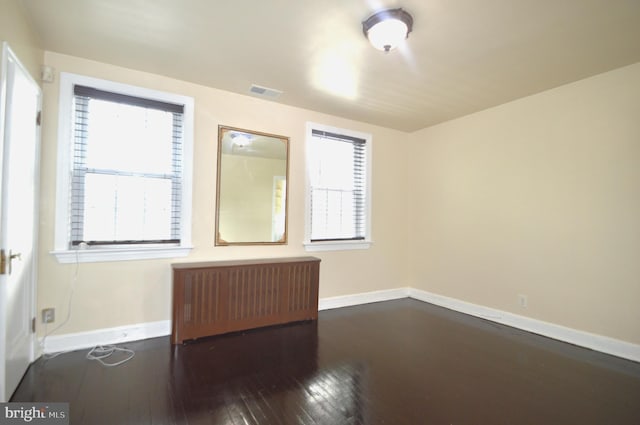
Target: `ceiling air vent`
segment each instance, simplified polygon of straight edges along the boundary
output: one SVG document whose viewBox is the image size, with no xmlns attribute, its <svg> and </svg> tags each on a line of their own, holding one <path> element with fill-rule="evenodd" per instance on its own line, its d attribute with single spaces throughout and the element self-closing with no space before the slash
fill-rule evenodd
<svg viewBox="0 0 640 425">
<path fill-rule="evenodd" d="M 251 94 L 256 96 L 274 100 L 280 96 L 283 92 L 282 91 L 257 85 L 252 83 L 250 90 Z"/>
</svg>

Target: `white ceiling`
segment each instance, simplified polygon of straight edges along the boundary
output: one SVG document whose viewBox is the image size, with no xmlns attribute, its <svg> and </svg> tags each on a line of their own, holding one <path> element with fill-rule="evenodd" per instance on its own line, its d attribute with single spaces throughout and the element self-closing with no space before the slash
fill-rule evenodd
<svg viewBox="0 0 640 425">
<path fill-rule="evenodd" d="M 401 130 L 412 131 L 609 70 L 640 61 L 640 0 L 234 0 L 21 0 L 41 39 L 44 49 L 159 74 L 248 95 L 251 83 L 284 91 L 275 101 Z M 377 10 L 401 6 L 414 16 L 414 30 L 403 47 L 387 54 L 373 49 L 362 34 L 361 22 Z"/>
</svg>

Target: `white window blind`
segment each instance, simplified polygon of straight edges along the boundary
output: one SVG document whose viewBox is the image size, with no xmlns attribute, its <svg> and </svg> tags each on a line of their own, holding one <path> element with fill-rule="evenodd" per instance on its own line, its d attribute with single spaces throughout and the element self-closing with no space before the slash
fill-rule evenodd
<svg viewBox="0 0 640 425">
<path fill-rule="evenodd" d="M 74 104 L 73 149 L 70 204 L 70 245 L 76 247 L 81 241 L 93 245 L 179 244 L 181 235 L 182 155 L 184 106 L 100 90 L 90 87 L 74 85 Z"/>
<path fill-rule="evenodd" d="M 313 129 L 308 147 L 310 160 L 308 164 L 310 185 L 310 242 L 362 240 L 366 239 L 367 223 L 367 203 L 366 140 L 346 135 Z"/>
</svg>

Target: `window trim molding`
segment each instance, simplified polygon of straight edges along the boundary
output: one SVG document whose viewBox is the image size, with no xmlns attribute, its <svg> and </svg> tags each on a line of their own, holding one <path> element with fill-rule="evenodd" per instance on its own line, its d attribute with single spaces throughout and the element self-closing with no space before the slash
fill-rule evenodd
<svg viewBox="0 0 640 425">
<path fill-rule="evenodd" d="M 194 99 L 190 97 L 66 72 L 60 72 L 58 110 L 58 134 L 55 211 L 54 249 L 49 253 L 55 256 L 59 263 L 135 260 L 182 257 L 188 255 L 192 247 L 191 231 L 192 223 L 193 150 L 194 124 Z M 94 248 L 83 250 L 69 249 L 69 230 L 68 225 L 70 205 L 69 201 L 70 193 L 72 134 L 72 109 L 75 84 L 92 87 L 102 90 L 138 97 L 151 99 L 184 105 L 183 128 L 183 178 L 180 244 L 167 246 L 146 246 Z"/>
<path fill-rule="evenodd" d="M 91 262 L 104 262 L 134 260 L 139 260 L 169 258 L 183 257 L 189 255 L 192 248 L 191 246 L 172 246 L 168 247 L 139 247 L 87 249 L 52 251 L 51 252 L 61 264 L 67 264 Z"/>
<path fill-rule="evenodd" d="M 372 234 L 372 171 L 372 135 L 370 134 L 326 125 L 313 122 L 307 122 L 305 133 L 305 162 L 306 166 L 305 179 L 305 234 L 303 244 L 307 252 L 350 250 L 369 249 L 373 243 Z M 327 132 L 334 133 L 357 138 L 364 139 L 366 144 L 365 155 L 366 199 L 365 211 L 366 217 L 365 240 L 358 240 L 320 241 L 311 242 L 311 190 L 310 192 L 311 181 L 309 174 L 309 162 L 310 162 L 308 145 L 314 129 Z"/>
<path fill-rule="evenodd" d="M 306 240 L 304 244 L 306 251 L 311 252 L 333 251 L 344 250 L 354 250 L 369 249 L 373 242 L 369 240 L 365 239 L 364 241 L 354 241 L 350 240 L 338 241 L 333 241 L 329 242 L 325 241 L 321 241 L 313 242 Z"/>
</svg>

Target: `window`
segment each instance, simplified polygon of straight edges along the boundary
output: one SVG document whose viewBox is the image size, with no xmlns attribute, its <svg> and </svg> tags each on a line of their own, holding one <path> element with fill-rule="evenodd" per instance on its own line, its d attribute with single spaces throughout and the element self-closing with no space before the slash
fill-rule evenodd
<svg viewBox="0 0 640 425">
<path fill-rule="evenodd" d="M 370 207 L 371 203 L 370 174 L 371 135 L 309 123 L 307 127 L 307 215 L 305 248 L 309 251 L 345 249 L 361 249 L 370 247 Z"/>
<path fill-rule="evenodd" d="M 59 160 L 55 254 L 60 262 L 97 261 L 174 257 L 188 254 L 190 246 L 191 188 L 191 169 L 193 102 L 191 98 L 65 73 L 61 74 Z"/>
</svg>

